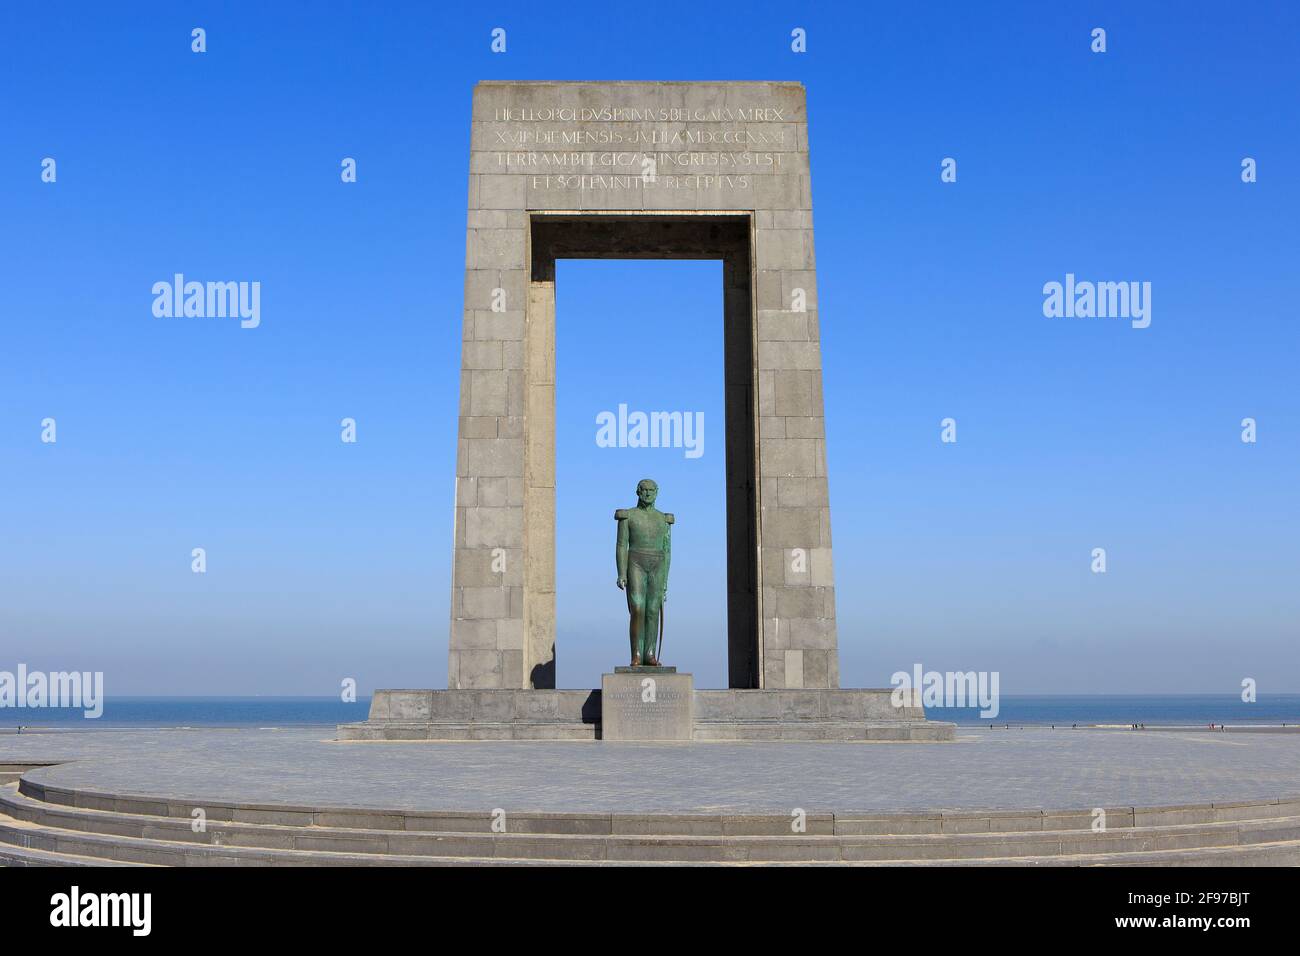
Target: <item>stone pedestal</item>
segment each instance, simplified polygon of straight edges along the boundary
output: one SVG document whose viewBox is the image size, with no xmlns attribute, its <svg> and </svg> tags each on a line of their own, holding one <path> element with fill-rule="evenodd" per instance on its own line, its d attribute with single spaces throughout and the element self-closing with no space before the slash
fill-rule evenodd
<svg viewBox="0 0 1300 956">
<path fill-rule="evenodd" d="M 928 720 L 919 697 L 899 703 L 890 689 L 782 690 L 694 689 L 691 674 L 655 673 L 649 668 L 619 668 L 627 673 L 606 674 L 601 690 L 377 690 L 373 697 L 368 721 L 338 726 L 338 739 L 351 741 L 454 740 L 694 740 L 698 741 L 819 740 L 878 742 L 951 741 L 955 735 L 955 724 Z M 655 711 L 642 698 L 645 679 L 654 679 Z"/>
<path fill-rule="evenodd" d="M 601 707 L 601 736 L 604 741 L 692 741 L 694 729 L 694 691 L 692 674 L 650 673 L 650 668 L 627 668 L 624 673 L 604 674 L 602 678 Z"/>
</svg>

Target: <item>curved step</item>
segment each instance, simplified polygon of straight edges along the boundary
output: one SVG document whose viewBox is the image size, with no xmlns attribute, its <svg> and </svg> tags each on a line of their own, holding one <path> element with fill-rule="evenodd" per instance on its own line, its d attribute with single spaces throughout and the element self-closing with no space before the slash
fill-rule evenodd
<svg viewBox="0 0 1300 956">
<path fill-rule="evenodd" d="M 438 866 L 511 865 L 566 865 L 577 861 L 471 857 L 448 857 L 332 852 L 313 850 L 223 846 L 86 833 L 81 831 L 30 825 L 0 815 L 0 859 L 10 855 L 22 855 L 31 859 L 89 859 L 89 865 L 108 865 L 112 862 L 164 866 Z M 21 848 L 11 845 L 16 841 L 25 841 Z M 623 865 L 647 865 L 639 862 L 629 862 Z"/>
<path fill-rule="evenodd" d="M 17 788 L 22 795 L 48 805 L 190 821 L 193 809 L 202 807 L 209 822 L 415 832 L 492 833 L 493 816 L 488 811 L 410 810 L 355 807 L 325 807 L 164 797 L 55 786 L 22 779 Z M 1090 831 L 1095 818 L 1091 809 L 1018 810 L 816 813 L 806 814 L 806 835 L 918 835 Z M 508 813 L 510 831 L 515 834 L 609 836 L 790 836 L 790 814 L 514 812 Z M 1157 807 L 1106 807 L 1107 830 L 1113 832 L 1151 826 L 1193 825 L 1300 817 L 1300 797 Z"/>
<path fill-rule="evenodd" d="M 0 843 L 0 867 L 126 867 L 142 865 L 107 859 L 72 855 L 43 850 L 31 849 Z"/>
<path fill-rule="evenodd" d="M 1300 840 L 1300 815 L 1215 823 L 1143 826 L 1093 833 L 1077 829 L 917 834 L 791 834 L 783 817 L 784 833 L 756 835 L 639 835 L 507 832 L 415 831 L 216 821 L 209 819 L 203 833 L 194 833 L 189 819 L 46 804 L 8 788 L 0 790 L 0 807 L 11 819 L 65 833 L 108 835 L 127 841 L 155 841 L 182 848 L 261 849 L 334 854 L 361 854 L 375 859 L 401 857 L 473 860 L 731 862 L 872 862 L 936 860 L 1065 859 L 1213 848 L 1235 848 Z M 1263 804 L 1257 810 L 1278 812 L 1278 805 Z"/>
<path fill-rule="evenodd" d="M 1300 841 L 1283 841 L 1242 846 L 1192 849 L 1175 849 L 1138 853 L 1083 855 L 1051 857 L 1018 857 L 975 859 L 924 860 L 910 861 L 902 865 L 917 866 L 1037 866 L 1060 867 L 1087 866 L 1123 866 L 1127 867 L 1180 866 L 1215 867 L 1238 866 L 1300 866 Z M 865 863 L 856 865 L 872 866 L 897 864 Z"/>
<path fill-rule="evenodd" d="M 654 862 L 630 861 L 565 861 L 498 858 L 450 858 L 338 854 L 296 850 L 278 850 L 185 846 L 164 841 L 102 837 L 38 828 L 49 841 L 61 840 L 77 853 L 19 849 L 0 844 L 0 865 L 102 865 L 251 866 L 451 866 L 500 865 L 655 866 L 706 865 L 688 861 Z M 1129 865 L 1136 866 L 1222 866 L 1295 865 L 1300 862 L 1300 840 L 1225 849 L 1170 850 L 1139 854 L 1069 857 L 1033 857 L 945 860 L 863 861 L 846 865 L 874 867 L 915 866 L 1035 866 Z M 0 818 L 0 842 L 5 839 L 9 824 Z M 765 863 L 724 863 L 720 865 L 778 865 L 776 861 Z M 790 861 L 785 865 L 827 865 L 808 861 Z M 120 858 L 125 855 L 138 858 L 130 863 Z"/>
</svg>

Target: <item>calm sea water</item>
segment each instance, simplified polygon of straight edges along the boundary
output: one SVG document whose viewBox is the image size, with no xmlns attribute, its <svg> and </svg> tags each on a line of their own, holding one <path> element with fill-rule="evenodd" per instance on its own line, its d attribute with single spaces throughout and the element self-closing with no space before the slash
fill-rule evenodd
<svg viewBox="0 0 1300 956">
<path fill-rule="evenodd" d="M 1238 694 L 1221 695 L 1046 695 L 1002 696 L 996 718 L 981 719 L 978 708 L 927 708 L 927 714 L 934 719 L 951 721 L 961 724 L 1122 724 L 1143 723 L 1149 725 L 1264 724 L 1300 724 L 1300 694 L 1260 695 L 1255 703 L 1244 703 Z"/>
<path fill-rule="evenodd" d="M 1243 703 L 1237 695 L 1149 695 L 1003 696 L 997 718 L 981 719 L 977 708 L 927 708 L 930 717 L 969 725 L 992 724 L 1073 725 L 1144 723 L 1150 725 L 1264 724 L 1300 724 L 1300 694 L 1261 695 L 1256 703 Z M 270 727 L 327 726 L 366 719 L 369 708 L 369 697 L 347 704 L 336 698 L 294 697 L 119 697 L 106 699 L 102 717 L 87 721 L 80 710 L 0 708 L 0 730 L 20 726 L 88 729 L 118 727 Z"/>
</svg>

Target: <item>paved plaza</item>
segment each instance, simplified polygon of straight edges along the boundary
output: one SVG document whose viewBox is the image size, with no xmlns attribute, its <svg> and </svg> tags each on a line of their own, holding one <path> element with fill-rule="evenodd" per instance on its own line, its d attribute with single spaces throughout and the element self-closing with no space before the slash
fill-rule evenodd
<svg viewBox="0 0 1300 956">
<path fill-rule="evenodd" d="M 954 743 L 768 743 L 620 744 L 605 742 L 341 743 L 332 740 L 332 728 L 313 729 L 119 730 L 0 735 L 0 763 L 67 761 L 28 773 L 31 780 L 50 785 L 200 800 L 388 808 L 581 812 L 786 812 L 793 807 L 819 812 L 1150 806 L 1288 797 L 1300 794 L 1300 734 L 1126 731 L 1122 730 L 962 730 Z"/>
</svg>

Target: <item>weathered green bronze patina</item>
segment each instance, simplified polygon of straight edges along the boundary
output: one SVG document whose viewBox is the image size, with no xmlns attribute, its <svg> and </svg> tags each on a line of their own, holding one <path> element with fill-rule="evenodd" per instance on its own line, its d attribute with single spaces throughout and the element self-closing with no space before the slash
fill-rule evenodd
<svg viewBox="0 0 1300 956">
<path fill-rule="evenodd" d="M 638 504 L 635 508 L 615 510 L 618 527 L 616 551 L 617 586 L 626 591 L 630 620 L 629 630 L 632 666 L 660 666 L 655 641 L 659 635 L 662 606 L 665 600 L 671 553 L 671 526 L 675 520 L 673 515 L 661 512 L 654 507 L 658 492 L 657 482 L 644 478 L 637 485 Z"/>
</svg>

